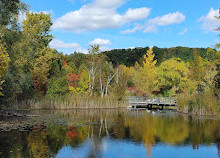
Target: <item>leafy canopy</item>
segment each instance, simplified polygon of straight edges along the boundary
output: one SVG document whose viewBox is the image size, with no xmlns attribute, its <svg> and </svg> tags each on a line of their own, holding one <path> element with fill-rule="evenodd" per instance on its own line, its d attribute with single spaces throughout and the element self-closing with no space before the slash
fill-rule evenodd
<svg viewBox="0 0 220 158">
<path fill-rule="evenodd" d="M 6 51 L 5 47 L 4 46 L 0 40 L 0 86 L 2 85 L 4 81 L 3 78 L 3 76 L 8 66 L 10 60 L 7 52 Z M 1 91 L 0 93 L 0 97 L 2 95 Z M 0 91 L 2 88 L 0 87 Z"/>
</svg>

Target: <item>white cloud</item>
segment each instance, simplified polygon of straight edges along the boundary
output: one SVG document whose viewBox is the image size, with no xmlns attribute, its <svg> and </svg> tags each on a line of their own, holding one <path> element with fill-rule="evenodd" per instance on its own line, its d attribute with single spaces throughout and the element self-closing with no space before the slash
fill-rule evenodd
<svg viewBox="0 0 220 158">
<path fill-rule="evenodd" d="M 177 34 L 182 35 L 183 35 L 188 32 L 188 29 L 186 27 L 185 29 Z"/>
<path fill-rule="evenodd" d="M 53 39 L 50 43 L 50 47 L 55 49 L 70 48 L 77 48 L 81 46 L 77 43 L 66 43 L 62 41 L 57 39 Z"/>
<path fill-rule="evenodd" d="M 92 41 L 88 43 L 91 45 L 101 45 L 99 46 L 111 45 L 111 44 L 110 40 L 106 39 L 103 39 L 97 38 Z"/>
<path fill-rule="evenodd" d="M 89 42 L 90 45 L 94 45 L 98 44 L 100 47 L 99 46 L 100 50 L 101 51 L 107 51 L 112 49 L 106 46 L 111 45 L 111 41 L 107 39 L 95 38 L 97 39 L 92 40 L 94 41 Z"/>
<path fill-rule="evenodd" d="M 51 48 L 56 49 L 62 50 L 65 54 L 72 53 L 76 51 L 77 52 L 83 53 L 86 54 L 88 53 L 88 49 L 81 47 L 80 44 L 76 43 L 66 43 L 63 41 L 58 39 L 54 39 L 49 43 L 51 44 L 49 44 Z M 100 46 L 100 51 L 107 51 L 112 49 L 108 47 L 107 46 L 111 44 L 110 40 L 97 38 L 92 41 L 88 43 L 92 45 L 97 44 L 101 45 Z"/>
<path fill-rule="evenodd" d="M 101 52 L 105 51 L 109 51 L 113 49 L 105 46 L 100 46 L 100 50 Z"/>
<path fill-rule="evenodd" d="M 125 22 L 129 22 L 137 20 L 141 20 L 147 18 L 147 17 L 150 13 L 150 9 L 145 7 L 141 7 L 143 8 L 129 9 L 128 9 L 126 13 L 122 16 L 122 20 Z"/>
<path fill-rule="evenodd" d="M 220 20 L 219 20 L 214 17 L 219 16 L 219 12 L 218 8 L 217 10 L 214 10 L 212 7 L 206 16 L 199 17 L 201 18 L 197 21 L 202 22 L 202 29 L 208 31 L 213 31 L 217 28 L 220 27 Z"/>
<path fill-rule="evenodd" d="M 123 34 L 133 33 L 139 30 L 142 30 L 143 28 L 143 26 L 139 25 L 136 26 L 132 29 L 128 29 L 120 32 Z"/>
<path fill-rule="evenodd" d="M 155 25 L 149 24 L 145 24 L 145 26 L 143 32 L 144 33 L 148 33 L 157 32 L 157 27 Z"/>
<path fill-rule="evenodd" d="M 74 51 L 83 53 L 87 54 L 88 52 L 88 50 L 83 48 L 77 43 L 65 43 L 65 42 L 58 39 L 54 39 L 49 43 L 51 44 L 49 44 L 51 48 L 56 49 L 60 49 L 64 50 L 64 53 L 69 52 L 69 53 L 74 52 L 76 52 Z"/>
<path fill-rule="evenodd" d="M 143 33 L 148 33 L 157 32 L 158 29 L 156 28 L 159 26 L 165 26 L 173 24 L 178 24 L 183 22 L 184 20 L 185 22 L 185 16 L 181 13 L 177 11 L 178 12 L 170 13 L 169 13 L 160 17 L 157 17 L 153 19 L 148 20 L 144 25 L 140 25 L 140 24 L 136 26 L 132 29 L 128 29 L 121 32 L 122 33 L 124 34 L 129 33 L 133 33 L 139 30 L 143 30 Z"/>
<path fill-rule="evenodd" d="M 76 52 L 85 53 L 83 54 L 88 54 L 88 49 L 85 49 L 80 47 L 75 49 L 74 49 L 73 53 Z"/>
<path fill-rule="evenodd" d="M 97 30 L 109 28 L 117 28 L 122 26 L 127 23 L 138 20 L 142 20 L 146 18 L 149 14 L 150 13 L 150 9 L 145 7 L 133 9 L 128 9 L 125 14 L 121 14 L 117 13 L 117 8 L 121 6 L 122 5 L 124 1 L 122 0 L 95 0 L 92 2 L 84 5 L 78 10 L 69 12 L 64 15 L 56 20 L 54 23 L 53 28 L 56 29 L 61 29 L 68 30 L 76 32 L 80 32 L 90 30 Z"/>
<path fill-rule="evenodd" d="M 124 0 L 95 0 L 94 2 L 96 6 L 102 7 L 105 8 L 113 8 L 121 6 L 124 2 Z"/>
<path fill-rule="evenodd" d="M 185 16 L 181 13 L 177 11 L 178 12 L 173 13 L 169 13 L 160 17 L 157 17 L 153 19 L 149 20 L 149 24 L 150 23 L 160 26 L 163 26 L 173 24 L 177 24 L 182 22 L 185 21 Z"/>
</svg>

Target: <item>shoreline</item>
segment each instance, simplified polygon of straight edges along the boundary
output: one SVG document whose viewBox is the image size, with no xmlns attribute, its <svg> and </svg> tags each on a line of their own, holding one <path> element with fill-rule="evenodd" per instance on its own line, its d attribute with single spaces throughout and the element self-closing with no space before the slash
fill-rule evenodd
<svg viewBox="0 0 220 158">
<path fill-rule="evenodd" d="M 4 112 L 12 112 L 13 115 L 13 111 L 14 112 L 16 116 L 16 112 L 23 111 L 41 111 L 39 110 L 48 111 L 61 111 L 68 110 L 66 111 L 77 110 L 119 110 L 123 109 L 124 110 L 131 111 L 131 109 L 128 109 L 128 107 L 104 107 L 88 108 L 83 107 L 79 108 L 75 108 L 59 109 L 52 109 L 36 108 L 24 108 L 26 109 L 18 108 L 4 108 L 0 109 L 0 116 L 5 117 L 3 116 L 2 116 Z M 207 117 L 216 118 L 220 118 L 220 115 L 206 114 L 186 113 L 188 112 L 179 112 L 177 108 L 176 111 L 178 114 L 183 116 L 186 115 L 189 117 Z M 173 109 L 165 109 L 165 111 L 168 110 L 175 110 Z M 148 110 L 146 109 L 138 109 L 141 110 Z M 132 109 L 132 110 L 136 110 L 137 109 Z M 20 116 L 18 117 L 22 117 L 22 116 L 18 115 Z M 26 116 L 23 116 L 23 118 L 24 117 Z"/>
</svg>

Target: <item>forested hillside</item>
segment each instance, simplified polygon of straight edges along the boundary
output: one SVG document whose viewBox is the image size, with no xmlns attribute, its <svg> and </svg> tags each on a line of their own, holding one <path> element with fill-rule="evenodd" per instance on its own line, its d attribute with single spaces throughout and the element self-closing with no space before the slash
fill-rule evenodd
<svg viewBox="0 0 220 158">
<path fill-rule="evenodd" d="M 155 54 L 155 58 L 157 61 L 157 65 L 159 65 L 164 61 L 171 58 L 179 58 L 184 61 L 187 62 L 189 62 L 193 60 L 193 51 L 197 51 L 202 58 L 206 60 L 211 60 L 215 58 L 216 58 L 216 50 L 211 48 L 195 48 L 183 47 L 163 48 L 159 48 L 155 46 L 154 48 L 153 46 L 153 51 Z M 135 63 L 136 61 L 140 63 L 144 54 L 146 54 L 146 52 L 149 48 L 150 47 L 140 48 L 142 47 L 137 47 L 137 48 L 130 49 L 132 48 L 126 49 L 114 49 L 109 51 L 103 52 L 109 59 L 114 65 L 118 65 L 123 64 L 127 66 L 131 66 L 136 64 Z"/>
</svg>

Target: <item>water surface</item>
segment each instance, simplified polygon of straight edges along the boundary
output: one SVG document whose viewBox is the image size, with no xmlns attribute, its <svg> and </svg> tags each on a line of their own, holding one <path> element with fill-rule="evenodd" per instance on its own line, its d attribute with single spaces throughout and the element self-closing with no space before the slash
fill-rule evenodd
<svg viewBox="0 0 220 158">
<path fill-rule="evenodd" d="M 82 110 L 60 111 L 20 111 L 20 113 L 29 114 L 24 117 L 0 117 L 0 157 L 6 158 L 13 157 L 32 157 L 36 158 L 40 157 L 75 158 L 119 158 L 143 158 L 147 157 L 156 158 L 166 157 L 185 158 L 220 158 L 220 120 L 217 119 L 201 117 L 201 118 L 185 116 L 180 115 L 174 112 L 160 112 L 162 111 L 152 112 L 147 111 L 109 110 Z"/>
</svg>

